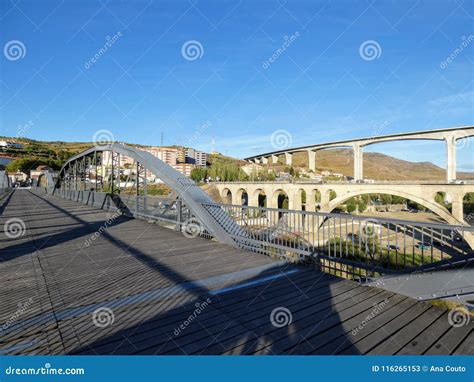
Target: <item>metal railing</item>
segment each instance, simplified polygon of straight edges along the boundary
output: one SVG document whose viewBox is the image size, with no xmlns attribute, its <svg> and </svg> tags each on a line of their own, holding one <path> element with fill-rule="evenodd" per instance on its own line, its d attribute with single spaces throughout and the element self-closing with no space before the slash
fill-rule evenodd
<svg viewBox="0 0 474 382">
<path fill-rule="evenodd" d="M 294 178 L 286 180 L 274 180 L 270 181 L 260 180 L 230 181 L 212 181 L 211 184 L 220 184 L 224 185 L 229 184 L 275 184 L 337 184 L 351 184 L 382 185 L 435 185 L 458 184 L 474 184 L 474 180 L 470 179 L 462 179 L 451 183 L 447 183 L 446 180 L 399 180 L 401 181 L 393 180 L 366 180 L 357 182 L 353 180 L 328 180 L 323 178 L 322 180 L 300 177 L 302 178 Z"/>
<path fill-rule="evenodd" d="M 85 191 L 58 189 L 54 194 L 65 199 L 107 210 L 118 212 L 123 215 L 155 222 L 167 228 L 186 232 L 190 230 L 190 235 L 197 235 L 208 238 L 212 238 L 212 236 L 185 204 L 183 201 L 176 197 L 144 195 L 134 195 L 123 193 L 117 193 L 113 194 L 104 192 L 92 191 Z"/>
<path fill-rule="evenodd" d="M 0 188 L 0 200 L 4 198 L 8 193 L 12 191 L 12 188 L 8 187 L 6 188 Z"/>
<path fill-rule="evenodd" d="M 233 236 L 234 240 L 242 247 L 295 262 L 307 263 L 322 270 L 342 277 L 364 281 L 373 279 L 384 274 L 422 271 L 449 266 L 459 261 L 466 261 L 472 258 L 474 253 L 471 247 L 474 227 L 451 225 L 359 216 L 344 214 L 311 212 L 269 208 L 231 205 L 220 205 L 249 235 L 251 239 Z"/>
</svg>

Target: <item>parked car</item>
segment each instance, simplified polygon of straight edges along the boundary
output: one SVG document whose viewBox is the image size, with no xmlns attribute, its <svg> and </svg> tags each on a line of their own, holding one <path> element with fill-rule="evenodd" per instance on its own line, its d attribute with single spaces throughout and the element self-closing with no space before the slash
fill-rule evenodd
<svg viewBox="0 0 474 382">
<path fill-rule="evenodd" d="M 422 242 L 418 242 L 418 245 L 417 243 L 416 248 L 423 250 L 425 249 L 429 249 L 431 246 L 431 244 L 430 243 Z"/>
</svg>

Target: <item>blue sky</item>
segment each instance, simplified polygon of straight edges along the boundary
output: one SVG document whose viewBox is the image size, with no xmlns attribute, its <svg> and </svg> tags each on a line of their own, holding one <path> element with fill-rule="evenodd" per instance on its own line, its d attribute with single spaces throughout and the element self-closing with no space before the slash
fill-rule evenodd
<svg viewBox="0 0 474 382">
<path fill-rule="evenodd" d="M 373 135 L 474 124 L 473 100 L 474 11 L 468 2 L 456 1 L 219 1 L 17 1 L 1 0 L 1 65 L 0 134 L 14 136 L 20 133 L 34 139 L 77 141 L 90 141 L 98 130 L 105 129 L 111 132 L 116 140 L 159 146 L 163 132 L 165 144 L 189 144 L 203 150 L 211 150 L 213 137 L 217 151 L 239 157 L 272 150 L 272 134 L 280 128 L 289 132 L 292 146 Z M 413 161 L 431 161 L 444 167 L 445 156 L 443 143 L 405 142 L 371 146 L 369 151 L 379 151 Z M 473 145 L 461 144 L 458 160 L 460 169 L 474 169 Z M 21 41 L 20 57 L 4 50 L 11 41 Z M 191 44 L 190 51 L 183 49 L 185 44 Z"/>
</svg>

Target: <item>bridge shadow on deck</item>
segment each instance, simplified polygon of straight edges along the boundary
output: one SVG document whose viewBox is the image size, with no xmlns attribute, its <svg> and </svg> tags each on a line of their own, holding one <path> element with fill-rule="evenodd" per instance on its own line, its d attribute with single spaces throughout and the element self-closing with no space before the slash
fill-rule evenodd
<svg viewBox="0 0 474 382">
<path fill-rule="evenodd" d="M 325 275 L 318 276 L 306 274 L 278 278 L 263 283 L 262 279 L 287 271 L 288 266 L 278 267 L 236 284 L 227 291 L 218 292 L 205 288 L 198 288 L 182 295 L 171 294 L 153 309 L 154 302 L 146 303 L 130 312 L 119 310 L 115 312 L 115 328 L 109 327 L 108 334 L 102 335 L 101 330 L 90 325 L 94 340 L 70 351 L 70 354 L 129 354 L 208 355 L 231 354 L 237 355 L 264 354 L 309 354 L 327 347 L 325 354 L 331 354 L 330 348 L 341 350 L 352 346 L 351 334 L 341 324 L 333 297 L 343 294 L 342 287 L 337 280 Z M 357 299 L 357 293 L 338 298 L 343 306 L 352 305 L 351 297 Z M 135 324 L 128 324 L 119 321 L 123 319 Z M 155 309 L 163 312 L 152 314 Z M 351 354 L 359 354 L 354 348 Z M 160 309 L 162 303 L 167 309 Z"/>
</svg>

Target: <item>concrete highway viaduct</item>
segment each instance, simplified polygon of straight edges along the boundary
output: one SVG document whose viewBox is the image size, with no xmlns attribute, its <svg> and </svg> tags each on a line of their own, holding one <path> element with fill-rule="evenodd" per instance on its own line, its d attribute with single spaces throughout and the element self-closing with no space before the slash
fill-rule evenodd
<svg viewBox="0 0 474 382">
<path fill-rule="evenodd" d="M 371 137 L 332 142 L 292 148 L 287 148 L 280 150 L 245 158 L 249 162 L 261 163 L 265 164 L 270 163 L 276 164 L 279 160 L 280 156 L 284 156 L 284 161 L 288 167 L 292 165 L 293 154 L 297 152 L 307 152 L 308 158 L 308 169 L 316 171 L 316 153 L 320 150 L 338 148 L 350 148 L 353 150 L 354 164 L 354 169 L 353 176 L 356 181 L 363 180 L 363 148 L 374 144 L 393 141 L 416 140 L 424 140 L 445 141 L 446 145 L 446 161 L 447 165 L 446 176 L 446 183 L 453 183 L 456 179 L 456 147 L 459 141 L 469 137 L 474 136 L 474 126 L 465 126 L 463 127 L 447 128 L 441 129 L 384 135 L 375 134 Z"/>
</svg>

